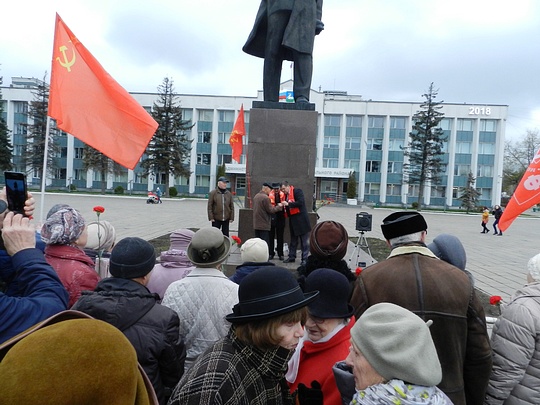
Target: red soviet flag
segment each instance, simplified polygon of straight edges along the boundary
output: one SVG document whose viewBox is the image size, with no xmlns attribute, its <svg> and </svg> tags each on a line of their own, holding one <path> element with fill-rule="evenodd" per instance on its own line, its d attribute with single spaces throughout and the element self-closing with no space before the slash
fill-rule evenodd
<svg viewBox="0 0 540 405">
<path fill-rule="evenodd" d="M 110 76 L 65 24 L 58 14 L 56 14 L 55 35 L 52 62 L 48 115 L 56 120 L 58 128 L 74 136 L 120 164 L 130 169 L 134 169 L 159 125 L 138 102 Z"/>
<path fill-rule="evenodd" d="M 522 178 L 520 183 L 513 194 L 502 215 L 498 224 L 501 231 L 505 231 L 517 216 L 534 205 L 540 202 L 540 151 L 539 149 Z"/>
<path fill-rule="evenodd" d="M 244 110 L 242 103 L 239 113 L 229 140 L 232 150 L 232 159 L 239 163 L 242 152 L 243 146 L 243 142 L 242 138 L 245 134 Z"/>
</svg>

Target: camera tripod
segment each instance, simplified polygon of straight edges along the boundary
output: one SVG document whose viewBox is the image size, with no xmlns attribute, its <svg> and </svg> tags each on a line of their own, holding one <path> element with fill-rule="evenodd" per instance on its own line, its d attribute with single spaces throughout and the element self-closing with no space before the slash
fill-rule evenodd
<svg viewBox="0 0 540 405">
<path fill-rule="evenodd" d="M 357 241 L 355 245 L 352 253 L 349 259 L 349 268 L 354 269 L 358 266 L 360 254 L 360 250 L 363 248 L 367 248 L 367 252 L 371 258 L 371 252 L 366 237 L 364 236 L 365 232 L 363 231 L 359 231 L 359 235 Z M 354 263 L 352 262 L 353 258 L 356 258 Z M 351 265 L 354 264 L 354 266 Z"/>
</svg>

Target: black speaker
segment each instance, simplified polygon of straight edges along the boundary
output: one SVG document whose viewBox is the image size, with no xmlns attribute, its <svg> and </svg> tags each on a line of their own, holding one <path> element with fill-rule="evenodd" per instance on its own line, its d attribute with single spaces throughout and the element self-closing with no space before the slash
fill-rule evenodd
<svg viewBox="0 0 540 405">
<path fill-rule="evenodd" d="M 361 232 L 370 231 L 372 230 L 372 215 L 367 213 L 368 212 L 361 212 L 356 215 L 356 230 Z"/>
</svg>

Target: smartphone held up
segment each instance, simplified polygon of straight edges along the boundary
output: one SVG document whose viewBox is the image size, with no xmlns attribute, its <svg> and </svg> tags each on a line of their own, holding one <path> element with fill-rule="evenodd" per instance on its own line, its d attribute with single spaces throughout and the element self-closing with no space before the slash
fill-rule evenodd
<svg viewBox="0 0 540 405">
<path fill-rule="evenodd" d="M 4 171 L 6 189 L 6 193 L 8 204 L 8 209 L 11 211 L 25 215 L 24 214 L 24 210 L 25 202 L 27 198 L 27 193 L 26 176 L 24 173 Z"/>
</svg>

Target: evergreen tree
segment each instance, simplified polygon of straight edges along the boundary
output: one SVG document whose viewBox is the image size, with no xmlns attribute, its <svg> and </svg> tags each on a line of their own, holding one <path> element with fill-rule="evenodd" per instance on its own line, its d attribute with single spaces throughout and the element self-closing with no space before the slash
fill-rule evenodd
<svg viewBox="0 0 540 405">
<path fill-rule="evenodd" d="M 356 199 L 357 197 L 357 185 L 356 176 L 354 171 L 351 171 L 349 175 L 347 186 L 347 198 L 352 199 Z"/>
<path fill-rule="evenodd" d="M 35 173 L 39 173 L 40 178 L 43 174 L 43 168 L 45 147 L 47 120 L 49 93 L 49 85 L 45 82 L 46 74 L 43 80 L 39 82 L 38 86 L 33 92 L 34 100 L 30 102 L 29 111 L 30 124 L 27 124 L 27 141 L 25 150 L 23 156 L 25 166 L 31 168 Z M 55 138 L 57 131 L 55 126 L 51 121 L 51 127 L 49 130 L 49 135 L 47 165 L 50 174 L 55 167 L 55 158 L 60 149 L 55 143 Z"/>
<path fill-rule="evenodd" d="M 165 77 L 162 83 L 158 88 L 158 100 L 154 103 L 151 115 L 155 119 L 159 126 L 148 146 L 145 155 L 141 163 L 141 167 L 145 170 L 145 176 L 154 175 L 157 179 L 161 176 L 165 177 L 165 184 L 164 191 L 167 198 L 169 195 L 169 188 L 170 186 L 169 173 L 176 177 L 181 176 L 187 177 L 190 175 L 189 166 L 190 146 L 191 142 L 188 138 L 186 133 L 193 125 L 188 121 L 182 120 L 182 110 L 178 101 L 178 97 L 175 93 L 172 79 Z"/>
<path fill-rule="evenodd" d="M 461 201 L 461 207 L 465 207 L 467 214 L 477 206 L 479 197 L 480 197 L 480 192 L 474 187 L 476 179 L 472 173 L 468 173 L 467 185 L 462 194 L 459 198 Z"/>
<path fill-rule="evenodd" d="M 83 167 L 86 169 L 91 169 L 96 172 L 100 173 L 101 189 L 101 193 L 105 194 L 108 174 L 120 174 L 127 170 L 119 164 L 114 161 L 95 149 L 85 144 L 83 155 Z"/>
<path fill-rule="evenodd" d="M 2 171 L 11 170 L 13 166 L 12 165 L 12 160 L 13 148 L 11 142 L 10 143 L 9 130 L 7 124 L 4 118 L 4 106 L 1 89 L 0 87 L 0 170 Z M 0 77 L 0 86 L 1 86 L 4 78 Z"/>
<path fill-rule="evenodd" d="M 436 184 L 440 182 L 440 176 L 442 171 L 443 143 L 446 139 L 443 131 L 440 127 L 440 122 L 444 117 L 444 113 L 440 112 L 442 101 L 435 101 L 438 91 L 431 82 L 428 92 L 422 96 L 426 99 L 421 105 L 421 110 L 416 112 L 413 116 L 413 129 L 410 135 L 410 141 L 408 146 L 403 153 L 409 159 L 409 163 L 404 165 L 404 170 L 408 184 L 418 184 L 419 188 L 418 201 L 418 207 L 421 208 L 423 201 L 424 187 L 427 183 Z"/>
<path fill-rule="evenodd" d="M 226 177 L 226 166 L 224 162 L 223 164 L 218 166 L 217 169 L 216 177 L 218 178 L 222 177 Z"/>
</svg>

